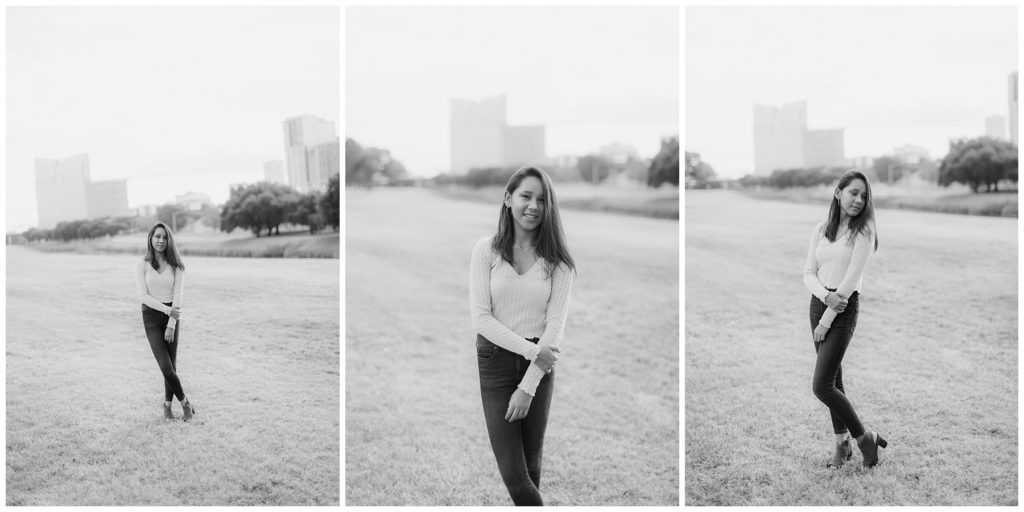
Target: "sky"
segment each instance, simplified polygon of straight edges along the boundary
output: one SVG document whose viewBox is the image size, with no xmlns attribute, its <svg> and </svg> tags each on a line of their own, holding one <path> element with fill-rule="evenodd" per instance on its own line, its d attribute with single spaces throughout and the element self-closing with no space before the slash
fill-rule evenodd
<svg viewBox="0 0 1024 512">
<path fill-rule="evenodd" d="M 685 13 L 685 149 L 698 153 L 721 177 L 740 177 L 753 171 L 753 104 L 778 105 L 806 99 L 809 129 L 845 129 L 845 157 L 882 156 L 905 143 L 925 147 L 932 158 L 941 158 L 947 153 L 949 138 L 984 136 L 987 116 L 1008 117 L 1008 75 L 1017 69 L 1017 12 L 1011 7 L 803 7 L 689 7 Z"/>
<path fill-rule="evenodd" d="M 415 176 L 432 176 L 449 169 L 449 103 L 452 98 L 476 100 L 505 94 L 507 109 L 506 122 L 511 125 L 545 124 L 547 156 L 584 155 L 616 142 L 633 146 L 642 157 L 652 157 L 659 151 L 661 137 L 679 135 L 679 10 L 672 7 L 353 7 L 346 9 L 346 131 L 358 144 L 386 149 Z"/>
<path fill-rule="evenodd" d="M 6 14 L 6 224 L 9 232 L 37 225 L 34 159 L 61 159 L 87 152 L 92 180 L 127 179 L 129 207 L 166 203 L 189 191 L 208 194 L 216 204 L 227 200 L 231 184 L 261 181 L 264 161 L 284 159 L 283 120 L 296 115 L 311 114 L 335 123 L 340 135 L 340 19 L 338 7 L 8 7 Z"/>
</svg>

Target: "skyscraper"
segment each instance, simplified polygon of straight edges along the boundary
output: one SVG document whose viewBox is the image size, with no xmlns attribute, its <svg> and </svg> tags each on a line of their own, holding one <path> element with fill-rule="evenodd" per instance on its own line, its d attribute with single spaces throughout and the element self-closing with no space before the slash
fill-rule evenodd
<svg viewBox="0 0 1024 512">
<path fill-rule="evenodd" d="M 1018 131 L 1018 73 L 1016 71 L 1009 75 L 1008 80 L 1009 119 L 1010 141 L 1019 146 Z"/>
<path fill-rule="evenodd" d="M 470 168 L 500 166 L 503 160 L 503 143 L 505 123 L 505 96 L 498 96 L 476 102 L 458 99 L 451 99 L 450 137 L 451 171 L 455 174 L 466 174 Z"/>
<path fill-rule="evenodd" d="M 333 123 L 315 116 L 307 115 L 295 116 L 284 121 L 284 134 L 286 165 L 289 185 L 298 191 L 304 193 L 314 190 L 318 190 L 318 179 L 311 179 L 308 158 L 308 150 L 318 145 L 331 142 L 338 143 Z"/>
<path fill-rule="evenodd" d="M 990 116 L 985 119 L 986 131 L 986 136 L 989 137 L 1004 140 L 1006 139 L 1005 122 L 1005 118 L 1002 116 Z"/>
<path fill-rule="evenodd" d="M 308 181 L 311 190 L 320 191 L 326 191 L 330 177 L 340 173 L 340 139 L 335 137 L 333 141 L 317 144 L 307 149 L 306 160 Z"/>
<path fill-rule="evenodd" d="M 546 163 L 546 131 L 544 125 L 510 126 L 506 124 L 506 105 L 504 96 L 498 96 L 475 102 L 451 98 L 450 125 L 450 141 L 451 173 L 456 174 L 465 174 L 472 168 L 527 165 L 538 165 Z"/>
<path fill-rule="evenodd" d="M 754 105 L 754 139 L 755 175 L 769 175 L 775 170 L 795 168 L 829 167 L 846 165 L 844 142 L 844 129 L 828 129 L 808 130 L 807 125 L 807 108 L 805 100 L 777 107 L 758 105 Z"/>
<path fill-rule="evenodd" d="M 806 128 L 806 102 L 800 101 L 779 107 L 758 105 L 754 105 L 754 143 L 755 175 L 767 175 L 777 169 L 802 167 L 805 157 L 804 140 Z"/>
<path fill-rule="evenodd" d="M 62 160 L 52 159 L 35 159 L 36 175 L 36 187 L 38 222 L 38 227 L 45 229 L 54 228 L 58 222 L 85 219 L 89 217 L 89 186 L 90 180 L 88 154 L 80 154 Z"/>
</svg>

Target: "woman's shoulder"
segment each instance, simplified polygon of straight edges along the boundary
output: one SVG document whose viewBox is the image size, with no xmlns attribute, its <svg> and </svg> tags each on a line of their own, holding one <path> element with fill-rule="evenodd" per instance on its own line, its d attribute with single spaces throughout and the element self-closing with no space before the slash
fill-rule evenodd
<svg viewBox="0 0 1024 512">
<path fill-rule="evenodd" d="M 823 236 L 824 230 L 827 223 L 825 219 L 815 224 L 812 230 L 812 235 L 818 237 Z"/>
<path fill-rule="evenodd" d="M 474 255 L 485 255 L 493 253 L 493 240 L 495 235 L 491 234 L 482 237 L 475 243 L 473 251 Z"/>
<path fill-rule="evenodd" d="M 149 264 L 144 256 L 138 258 L 135 265 L 136 270 L 144 270 L 146 265 Z"/>
</svg>

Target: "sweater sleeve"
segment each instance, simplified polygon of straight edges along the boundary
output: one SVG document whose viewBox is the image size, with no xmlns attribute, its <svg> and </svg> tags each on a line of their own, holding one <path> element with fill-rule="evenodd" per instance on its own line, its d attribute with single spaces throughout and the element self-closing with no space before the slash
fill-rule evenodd
<svg viewBox="0 0 1024 512">
<path fill-rule="evenodd" d="M 185 276 L 185 270 L 174 268 L 174 279 L 173 292 L 172 307 L 176 307 L 181 308 L 183 299 L 183 284 Z M 169 319 L 168 326 L 171 327 L 176 327 L 177 319 L 173 318 L 173 317 Z"/>
<path fill-rule="evenodd" d="M 169 315 L 171 308 L 166 306 L 151 295 L 149 293 L 145 278 L 146 267 L 147 263 L 144 259 L 140 259 L 136 265 L 136 287 L 137 295 L 143 304 L 153 309 Z"/>
<path fill-rule="evenodd" d="M 539 341 L 538 346 L 558 347 L 563 337 L 566 319 L 574 276 L 572 270 L 562 263 L 554 271 L 552 275 L 552 287 L 546 311 L 545 329 Z M 546 372 L 533 362 L 529 367 L 518 387 L 532 396 Z"/>
<path fill-rule="evenodd" d="M 503 324 L 494 317 L 491 301 L 490 284 L 491 267 L 495 256 L 490 247 L 491 237 L 483 237 L 474 247 L 471 259 L 470 270 L 470 304 L 473 326 L 477 333 L 483 336 L 496 345 L 518 354 L 531 361 L 536 357 L 540 350 L 539 346 L 527 341 L 525 337 L 516 333 Z"/>
<path fill-rule="evenodd" d="M 872 231 L 856 235 L 853 247 L 850 262 L 842 280 L 837 288 L 836 293 L 848 297 L 856 288 L 861 281 L 867 263 L 873 251 L 875 237 Z M 837 314 L 832 308 L 827 308 L 818 323 L 826 328 L 830 327 Z"/>
<path fill-rule="evenodd" d="M 817 275 L 819 268 L 816 256 L 817 247 L 820 239 L 824 223 L 819 223 L 812 231 L 809 247 L 804 269 L 803 279 L 805 286 L 814 296 L 823 301 L 829 292 L 821 282 Z"/>
</svg>

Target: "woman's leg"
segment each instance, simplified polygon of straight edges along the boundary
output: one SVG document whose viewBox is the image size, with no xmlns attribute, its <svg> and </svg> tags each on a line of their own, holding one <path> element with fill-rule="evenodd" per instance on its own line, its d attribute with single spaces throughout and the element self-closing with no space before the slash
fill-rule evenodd
<svg viewBox="0 0 1024 512">
<path fill-rule="evenodd" d="M 484 414 L 491 446 L 496 459 L 501 477 L 515 505 L 543 505 L 539 491 L 531 478 L 523 443 L 523 430 L 524 420 L 509 422 L 505 420 L 509 402 L 525 369 L 521 365 L 530 363 L 517 354 L 511 353 L 492 344 L 480 335 L 477 344 L 478 365 Z M 535 403 L 531 403 L 531 415 Z"/>
<path fill-rule="evenodd" d="M 834 433 L 838 435 L 847 433 L 849 430 L 841 418 L 830 407 L 830 415 L 834 430 Z M 834 381 L 834 386 L 836 390 L 845 397 L 845 392 L 842 384 L 841 375 L 841 366 L 840 364 L 836 370 Z M 820 347 L 825 342 L 815 342 L 815 347 L 816 353 L 820 354 Z M 817 365 L 816 367 L 814 385 L 817 390 L 818 380 Z M 817 391 L 815 391 L 816 397 L 817 395 Z"/>
<path fill-rule="evenodd" d="M 542 379 L 535 392 L 527 417 L 522 420 L 522 440 L 524 453 L 529 476 L 535 487 L 539 490 L 541 477 L 543 445 L 551 400 L 553 393 L 555 370 Z"/>
<path fill-rule="evenodd" d="M 181 322 L 180 319 L 177 323 L 174 336 L 174 343 L 166 344 L 169 356 L 172 371 L 176 374 L 176 355 L 178 344 L 177 342 L 181 327 Z M 174 395 L 171 383 L 165 378 L 165 402 L 171 402 Z"/>
<path fill-rule="evenodd" d="M 147 326 L 146 333 L 152 351 L 163 374 L 165 381 L 165 385 L 169 385 L 173 395 L 182 401 L 185 396 L 179 379 L 175 371 L 168 348 L 168 344 L 164 339 L 164 330 L 158 326 Z"/>
<path fill-rule="evenodd" d="M 846 429 L 855 438 L 863 434 L 864 430 L 858 416 L 843 391 L 837 387 L 837 377 L 841 378 L 840 368 L 842 360 L 852 338 L 857 306 L 851 303 L 848 308 L 852 306 L 854 310 L 845 312 L 836 318 L 823 342 L 816 344 L 817 356 L 813 382 L 813 390 L 816 397 L 828 407 L 833 418 L 835 433 L 842 433 Z"/>
</svg>

